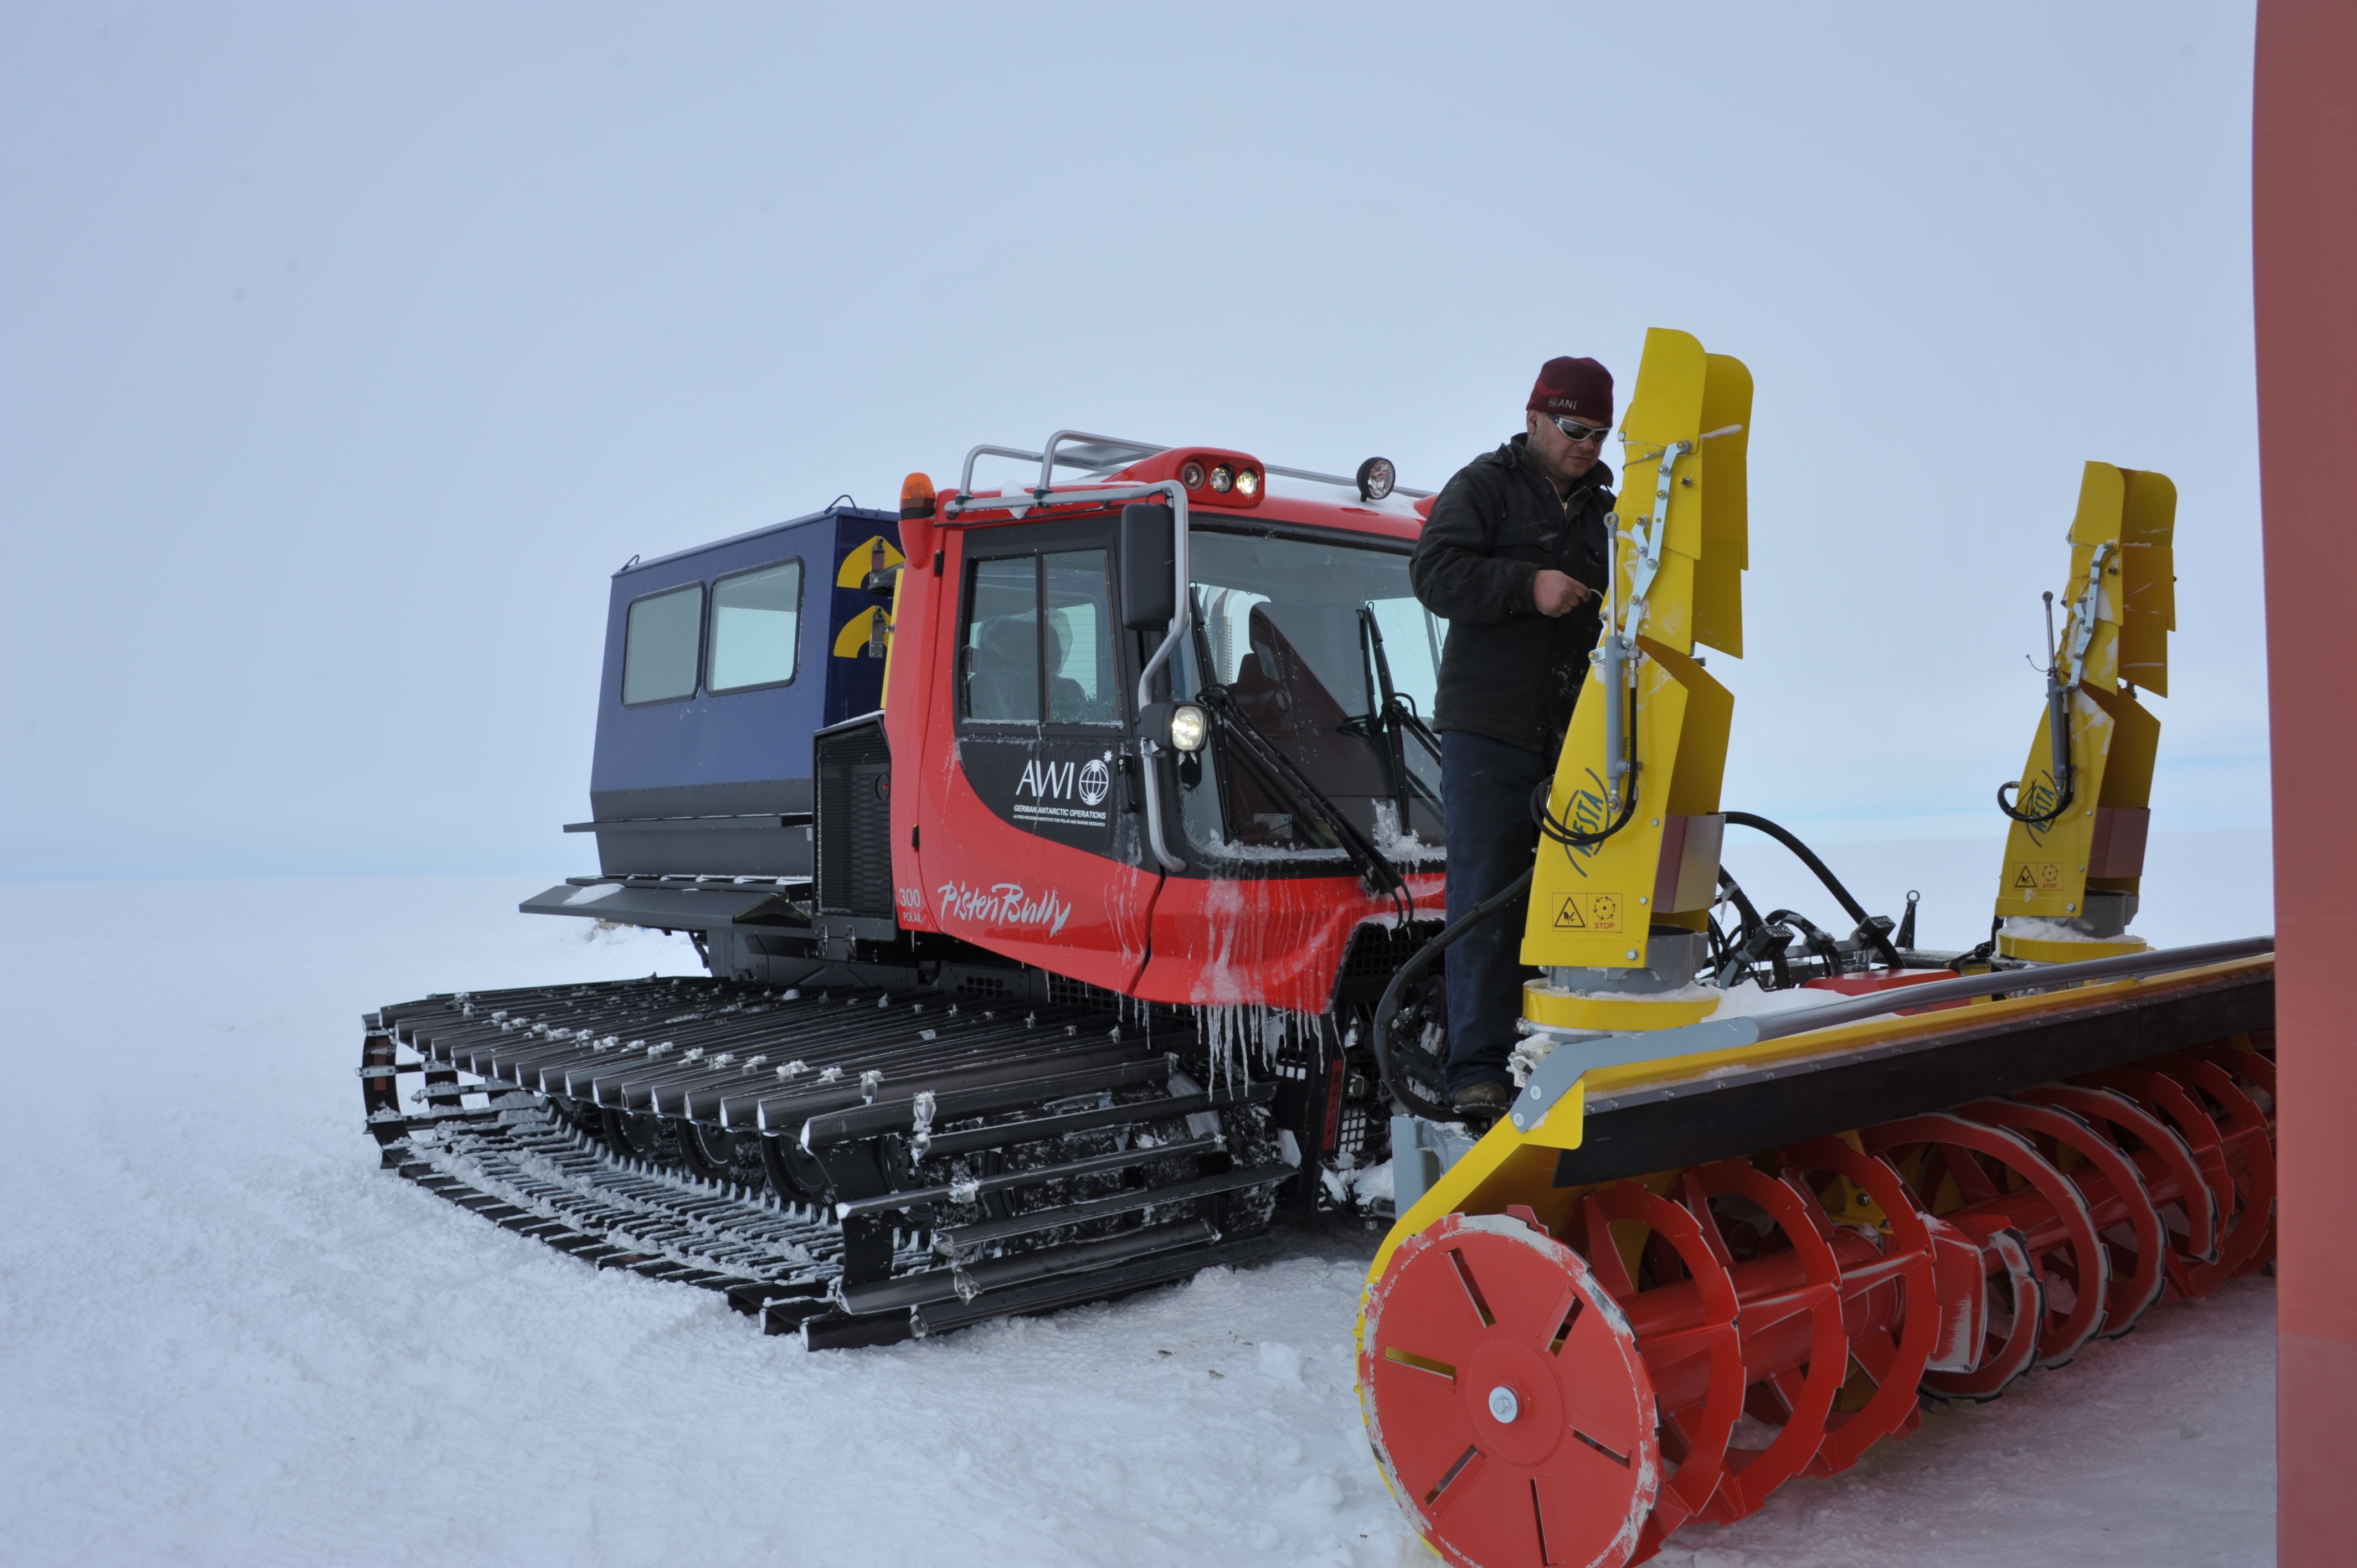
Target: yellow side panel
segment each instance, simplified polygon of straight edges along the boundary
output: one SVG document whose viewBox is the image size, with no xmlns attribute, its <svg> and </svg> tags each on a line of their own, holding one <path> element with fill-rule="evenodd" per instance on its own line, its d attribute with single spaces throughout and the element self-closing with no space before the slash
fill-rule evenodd
<svg viewBox="0 0 2357 1568">
<path fill-rule="evenodd" d="M 1742 655 L 1742 569 L 1731 560 L 1707 555 L 1695 570 L 1693 642 L 1717 649 L 1738 658 Z"/>
<path fill-rule="evenodd" d="M 1731 356 L 1708 355 L 1707 374 L 1700 423 L 1705 432 L 1740 426 L 1737 433 L 1705 441 L 1690 464 L 1697 467 L 1704 506 L 1702 523 L 1703 554 L 1695 575 L 1691 640 L 1742 657 L 1741 573 L 1748 568 L 1748 445 L 1751 415 L 1752 381 L 1747 367 Z"/>
<path fill-rule="evenodd" d="M 1643 650 L 1670 672 L 1686 693 L 1686 707 L 1676 770 L 1669 784 L 1666 805 L 1669 814 L 1693 816 L 1718 812 L 1733 709 L 1733 693 L 1715 681 L 1698 663 L 1671 651 L 1646 644 Z"/>
<path fill-rule="evenodd" d="M 1620 426 L 1624 438 L 1659 447 L 1695 437 L 1705 426 L 1702 422 L 1709 359 L 1699 341 L 1690 334 L 1668 328 L 1648 329 L 1635 389 Z M 1656 477 L 1653 464 L 1631 454 L 1630 472 L 1621 476 L 1623 495 L 1650 495 Z M 1641 475 L 1645 484 L 1641 491 L 1636 480 Z"/>
<path fill-rule="evenodd" d="M 1637 703 L 1638 810 L 1626 827 L 1599 844 L 1574 847 L 1541 839 L 1523 948 L 1523 961 L 1538 966 L 1642 967 L 1665 815 L 1715 812 L 1732 711 L 1732 695 L 1690 659 L 1649 639 L 1641 639 Z M 1549 800 L 1555 816 L 1581 832 L 1598 832 L 1612 821 L 1602 773 L 1605 702 L 1600 681 L 1592 667 L 1560 756 Z"/>
<path fill-rule="evenodd" d="M 1651 587 L 1641 637 L 1683 652 L 1691 650 L 1694 639 L 1694 613 L 1696 601 L 1697 562 L 1672 549 L 1663 555 Z"/>
<path fill-rule="evenodd" d="M 1700 448 L 1709 490 L 1703 530 L 1706 550 L 1714 553 L 1724 545 L 1737 567 L 1748 570 L 1748 443 L 1749 439 L 1753 385 L 1748 367 L 1732 356 L 1715 354 L 1707 356 L 1707 376 L 1700 423 L 1705 433 L 1737 427 L 1733 434 L 1716 436 Z M 1730 648 L 1723 650 L 1739 658 L 1739 650 Z"/>
<path fill-rule="evenodd" d="M 1631 572 L 1637 553 L 1631 538 L 1634 520 L 1651 515 L 1664 449 L 1695 439 L 1701 434 L 1709 358 L 1693 336 L 1671 329 L 1649 329 L 1635 390 L 1620 427 L 1625 464 L 1613 525 L 1620 538 L 1618 558 L 1621 605 L 1630 603 Z M 1672 487 L 1663 536 L 1666 553 L 1648 596 L 1644 625 L 1626 628 L 1684 652 L 1692 650 L 1693 565 L 1704 553 L 1703 503 L 1698 466 L 1690 457 L 1678 473 L 1697 482 Z"/>
<path fill-rule="evenodd" d="M 2168 693 L 2168 633 L 2175 628 L 2173 534 L 2176 490 L 2168 476 L 2151 471 L 2129 472 L 2121 533 L 2125 566 L 2119 678 L 2165 697 Z"/>
<path fill-rule="evenodd" d="M 2074 672 L 2082 683 L 2106 692 L 2116 691 L 2119 680 L 2119 655 L 2120 628 L 2110 618 L 2098 618 L 2086 651 Z M 2120 594 L 2120 571 L 2115 553 L 2105 568 L 2105 580 L 2098 597 L 2099 612 L 2116 603 Z"/>
<path fill-rule="evenodd" d="M 2086 551 L 2100 543 L 2118 540 L 2126 488 L 2125 472 L 2110 464 L 2090 461 L 2084 465 L 2082 490 L 2070 535 L 2073 546 L 2073 596 L 2083 578 Z"/>
<path fill-rule="evenodd" d="M 2148 807 L 2161 721 L 2132 697 L 2121 693 L 2091 693 L 2113 720 L 2114 726 L 2104 770 L 2100 798 L 2093 803 L 2107 808 L 2140 809 Z"/>
<path fill-rule="evenodd" d="M 2085 465 L 2077 510 L 2070 532 L 2072 546 L 2070 575 L 2062 600 L 2055 607 L 2066 643 L 2071 634 L 2068 611 L 2082 603 L 2097 553 L 2102 545 L 2118 545 L 2126 489 L 2126 472 L 2111 465 L 2091 461 Z M 2083 682 L 2110 690 L 2116 682 L 2115 663 L 2111 656 L 2116 641 L 2101 639 L 2104 658 L 2096 658 L 2093 650 L 2082 665 L 2069 672 Z M 2094 601 L 2097 624 L 2117 625 L 2122 585 L 2117 575 L 2117 548 L 2107 556 L 2107 581 Z M 2059 654 L 2069 666 L 2067 648 Z"/>
<path fill-rule="evenodd" d="M 2102 796 L 2104 771 L 2115 725 L 2093 693 L 2083 689 L 2073 694 L 2072 705 L 2072 754 L 2074 777 L 2072 803 L 2057 820 L 2044 826 L 2011 822 L 1995 908 L 2001 916 L 2070 918 L 2083 913 L 2085 870 L 2093 837 L 2093 811 Z M 2057 796 L 2050 768 L 2049 719 L 2042 714 L 2017 793 L 2017 809 L 2037 813 L 2050 809 Z"/>
</svg>

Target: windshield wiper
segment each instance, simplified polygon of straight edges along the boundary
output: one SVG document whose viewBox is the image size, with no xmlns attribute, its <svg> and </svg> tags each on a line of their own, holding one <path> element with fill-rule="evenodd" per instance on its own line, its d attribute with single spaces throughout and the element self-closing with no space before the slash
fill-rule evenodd
<svg viewBox="0 0 2357 1568">
<path fill-rule="evenodd" d="M 1413 915 L 1413 897 L 1403 874 L 1244 713 L 1228 686 L 1205 680 L 1193 699 L 1211 714 L 1222 734 L 1235 740 L 1233 750 L 1297 815 L 1319 831 L 1341 851 L 1363 884 L 1393 899 L 1405 920 Z M 1198 670 L 1207 674 L 1214 670 L 1199 606 L 1193 626 Z"/>
<path fill-rule="evenodd" d="M 1211 683 L 1200 689 L 1195 700 L 1213 715 L 1222 732 L 1237 743 L 1235 748 L 1272 789 L 1284 797 L 1287 805 L 1324 833 L 1340 850 L 1369 889 L 1387 895 L 1405 909 L 1413 905 L 1404 875 L 1243 712 L 1228 687 Z"/>
<path fill-rule="evenodd" d="M 1443 809 L 1440 795 L 1418 779 L 1407 761 L 1405 745 L 1411 737 L 1425 747 L 1437 764 L 1441 757 L 1441 745 L 1416 712 L 1412 701 L 1394 688 L 1383 636 L 1371 607 L 1362 606 L 1358 612 L 1362 628 L 1362 648 L 1369 653 L 1381 703 L 1375 712 L 1357 723 L 1378 746 L 1391 778 L 1399 821 L 1399 832 L 1404 838 L 1412 834 L 1409 813 L 1414 800 L 1420 795 L 1438 816 Z"/>
</svg>

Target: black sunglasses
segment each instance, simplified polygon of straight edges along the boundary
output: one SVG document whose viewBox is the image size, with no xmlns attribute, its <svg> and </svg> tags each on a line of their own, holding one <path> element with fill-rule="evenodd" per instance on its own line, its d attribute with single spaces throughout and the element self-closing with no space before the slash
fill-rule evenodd
<svg viewBox="0 0 2357 1568">
<path fill-rule="evenodd" d="M 1588 426 L 1564 416 L 1553 416 L 1553 422 L 1566 437 L 1575 443 L 1581 443 L 1592 439 L 1600 440 L 1610 430 L 1609 425 Z"/>
</svg>

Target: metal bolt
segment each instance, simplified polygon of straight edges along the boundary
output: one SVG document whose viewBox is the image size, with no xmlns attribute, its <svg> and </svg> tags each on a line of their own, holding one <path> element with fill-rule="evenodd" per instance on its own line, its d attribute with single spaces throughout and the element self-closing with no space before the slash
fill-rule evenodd
<svg viewBox="0 0 2357 1568">
<path fill-rule="evenodd" d="M 1627 961 L 1635 961 L 1639 957 L 1638 950 L 1627 950 L 1626 954 Z"/>
<path fill-rule="evenodd" d="M 2066 912 L 2075 912 L 2075 903 L 2066 903 Z"/>
<path fill-rule="evenodd" d="M 1649 899 L 1648 896 L 1641 896 L 1638 901 L 1641 907 L 1649 904 Z"/>
<path fill-rule="evenodd" d="M 1513 1391 L 1507 1386 L 1500 1385 L 1492 1388 L 1488 1397 L 1489 1409 L 1493 1417 L 1501 1423 L 1512 1423 L 1519 1415 L 1519 1402 Z"/>
</svg>

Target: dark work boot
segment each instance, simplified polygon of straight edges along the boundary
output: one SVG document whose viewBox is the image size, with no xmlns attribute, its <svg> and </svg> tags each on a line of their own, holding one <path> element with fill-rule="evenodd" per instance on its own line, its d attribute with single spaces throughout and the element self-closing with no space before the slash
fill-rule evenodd
<svg viewBox="0 0 2357 1568">
<path fill-rule="evenodd" d="M 1451 1107 L 1471 1122 L 1485 1127 L 1505 1112 L 1513 1103 L 1515 1090 L 1510 1084 L 1492 1080 L 1480 1080 L 1467 1085 L 1456 1090 L 1451 1097 Z"/>
</svg>

